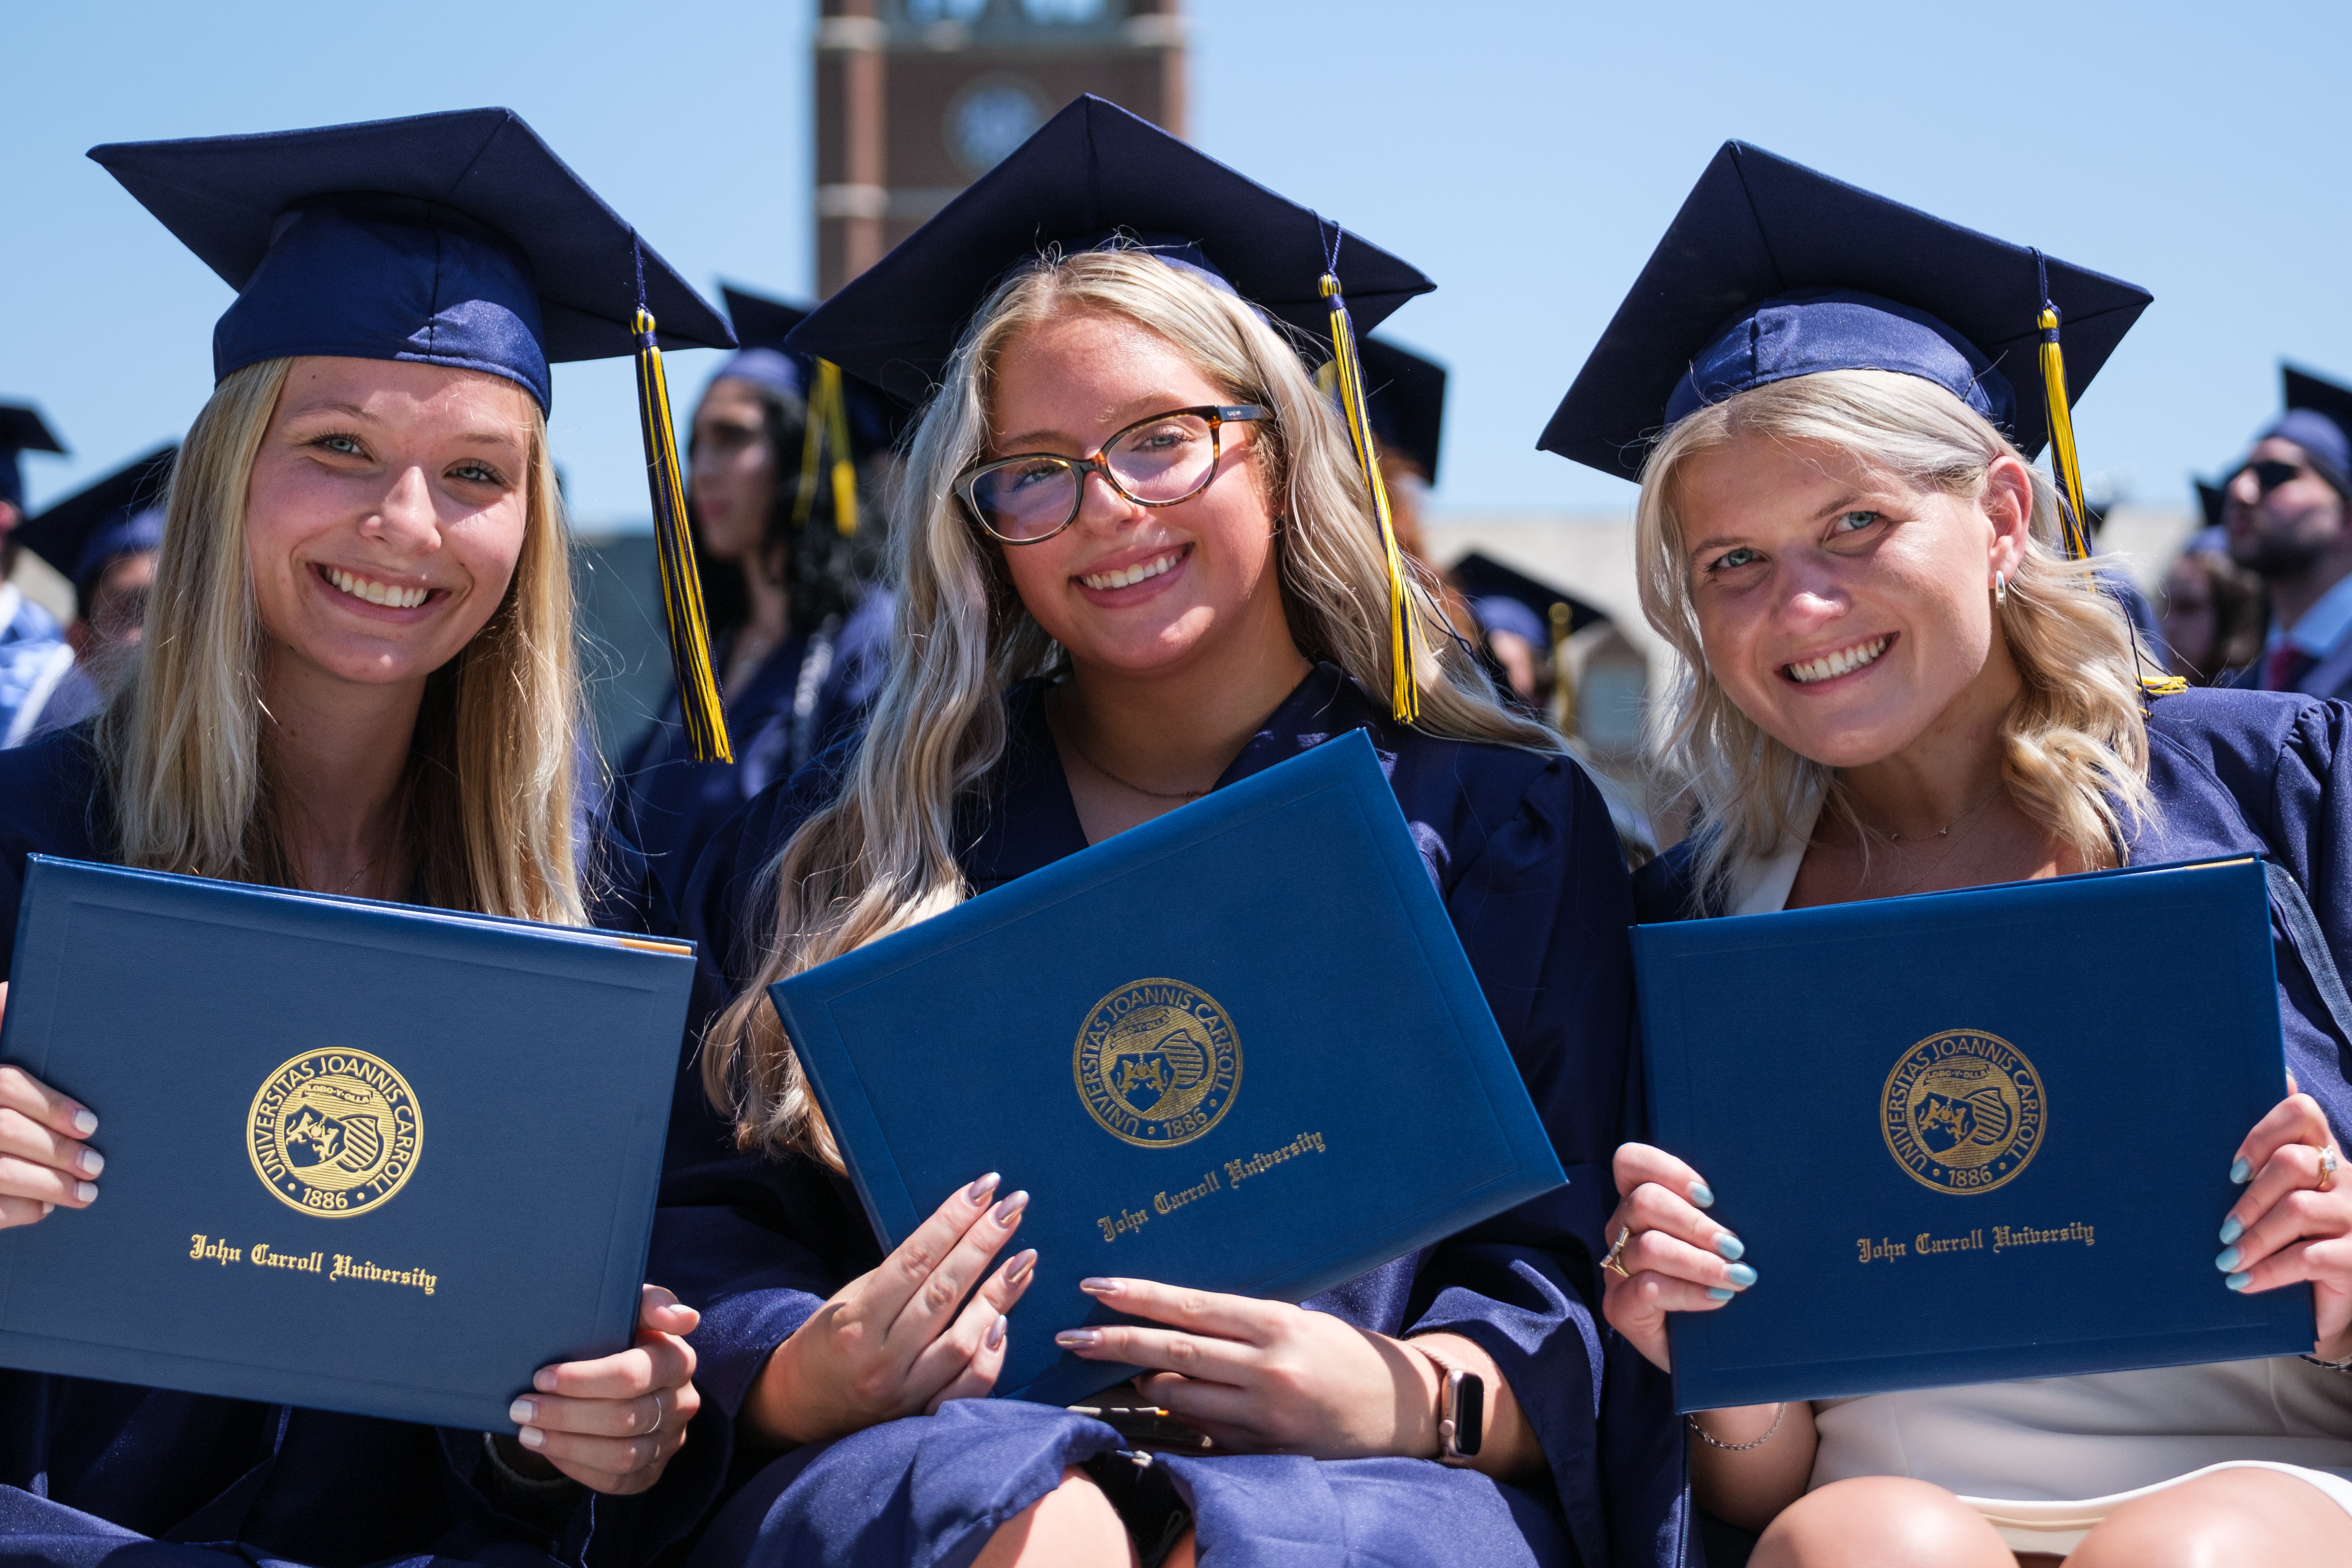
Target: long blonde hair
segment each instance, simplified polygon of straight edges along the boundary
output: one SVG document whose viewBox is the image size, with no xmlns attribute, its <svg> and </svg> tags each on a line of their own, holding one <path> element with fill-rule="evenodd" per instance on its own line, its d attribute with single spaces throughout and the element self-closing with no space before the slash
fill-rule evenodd
<svg viewBox="0 0 2352 1568">
<path fill-rule="evenodd" d="M 1336 664 L 1371 693 L 1389 691 L 1388 579 L 1377 524 L 1347 437 L 1292 344 L 1244 302 L 1185 271 L 1129 250 L 1043 255 L 997 288 L 958 347 L 913 437 L 892 528 L 892 578 L 898 594 L 897 662 L 837 797 L 808 819 L 760 878 L 747 905 L 772 919 L 746 923 L 745 952 L 719 958 L 755 975 L 713 1026 L 704 1046 L 705 1085 L 746 1148 L 804 1154 L 839 1169 L 839 1156 L 763 989 L 770 984 L 950 908 L 969 895 L 956 853 L 955 805 L 998 761 L 1008 741 L 1003 693 L 1009 683 L 1061 668 L 1058 651 L 1014 593 L 998 550 L 981 538 L 950 488 L 988 444 L 988 395 L 999 359 L 1023 331 L 1063 310 L 1095 310 L 1135 322 L 1173 344 L 1234 402 L 1266 405 L 1276 418 L 1257 425 L 1288 627 L 1302 654 Z M 1432 734 L 1547 751 L 1559 747 L 1556 735 L 1504 710 L 1475 661 L 1444 629 L 1424 581 L 1413 603 L 1423 695 L 1419 728 Z"/>
<path fill-rule="evenodd" d="M 1635 519 L 1639 587 L 1646 619 L 1682 656 L 1675 687 L 1652 719 L 1653 747 L 1664 789 L 1683 795 L 1697 825 L 1692 886 L 1704 903 L 1746 858 L 1778 854 L 1801 830 L 1810 803 L 1853 816 L 1836 770 L 1805 758 L 1766 733 L 1734 703 L 1707 668 L 1693 600 L 1676 487 L 1685 462 L 1744 435 L 1827 446 L 1916 489 L 1973 498 L 1999 458 L 2021 456 L 2003 435 L 1949 392 L 1914 375 L 1841 369 L 1766 384 L 1693 414 L 1671 428 L 1646 459 Z M 1995 621 L 2021 677 L 2021 691 L 2001 723 L 2004 786 L 2018 809 L 2062 844 L 2095 864 L 2131 818 L 2152 811 L 2138 650 L 2126 619 L 2085 568 L 2061 554 L 2059 499 L 2047 475 L 2032 468 L 2031 540 Z"/>
<path fill-rule="evenodd" d="M 273 885 L 290 885 L 294 874 L 282 830 L 261 688 L 262 634 L 247 546 L 247 499 L 254 463 L 294 360 L 257 363 L 226 376 L 195 420 L 175 462 L 149 614 L 135 672 L 100 715 L 96 743 L 111 805 L 117 854 L 130 866 Z M 426 683 L 405 782 L 405 842 L 417 858 L 425 899 L 436 906 L 572 924 L 587 923 L 573 838 L 575 746 L 585 732 L 575 663 L 567 543 L 545 427 L 534 404 L 522 550 L 506 595 L 480 632 Z"/>
</svg>

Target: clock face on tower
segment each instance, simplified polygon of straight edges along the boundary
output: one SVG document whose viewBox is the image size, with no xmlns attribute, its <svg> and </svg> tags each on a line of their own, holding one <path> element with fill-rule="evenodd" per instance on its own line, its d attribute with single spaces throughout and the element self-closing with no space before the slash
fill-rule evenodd
<svg viewBox="0 0 2352 1568">
<path fill-rule="evenodd" d="M 999 76 L 976 80 L 954 97 L 949 107 L 944 128 L 948 145 L 959 163 L 975 175 L 987 172 L 1013 152 L 1043 124 L 1049 114 L 1041 92 L 1020 79 Z"/>
</svg>

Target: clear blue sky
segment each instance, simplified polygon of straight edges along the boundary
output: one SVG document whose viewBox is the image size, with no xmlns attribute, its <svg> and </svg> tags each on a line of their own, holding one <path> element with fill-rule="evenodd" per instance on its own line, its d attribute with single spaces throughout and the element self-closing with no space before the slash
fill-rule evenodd
<svg viewBox="0 0 2352 1568">
<path fill-rule="evenodd" d="M 1625 506 L 1632 488 L 1532 450 L 1536 435 L 1714 147 L 1734 135 L 1944 216 L 2148 286 L 2158 301 L 2083 402 L 2076 419 L 2086 468 L 2128 473 L 2138 500 L 2182 501 L 2187 470 L 2217 468 L 2274 406 L 2282 354 L 2352 381 L 2343 62 L 2352 58 L 2352 6 L 2130 4 L 1596 5 L 1538 0 L 1442 5 L 1389 0 L 1192 0 L 1192 133 L 1203 149 L 1421 264 L 1442 286 L 1396 316 L 1389 332 L 1448 361 L 1456 372 L 1439 504 L 1449 511 Z M 229 293 L 81 153 L 100 141 L 260 131 L 498 102 L 516 108 L 685 274 L 714 296 L 719 278 L 794 295 L 812 286 L 810 0 L 707 0 L 692 6 L 415 0 L 373 7 L 236 0 L 28 6 L 7 23 L 8 88 L 0 95 L 1 400 L 37 400 L 75 450 L 71 462 L 27 462 L 36 504 L 182 430 L 209 389 L 209 331 Z M 578 516 L 593 526 L 646 510 L 626 362 L 558 367 L 554 433 Z M 719 356 L 673 356 L 674 394 L 689 400 Z"/>
</svg>

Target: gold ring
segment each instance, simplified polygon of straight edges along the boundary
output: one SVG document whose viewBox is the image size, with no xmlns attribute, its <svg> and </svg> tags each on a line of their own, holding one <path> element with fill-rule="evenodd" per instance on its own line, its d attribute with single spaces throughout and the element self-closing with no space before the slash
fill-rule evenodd
<svg viewBox="0 0 2352 1568">
<path fill-rule="evenodd" d="M 1630 1273 L 1622 1264 L 1620 1258 L 1633 1233 L 1628 1226 L 1623 1227 L 1601 1261 L 1601 1267 L 1605 1270 L 1616 1274 L 1621 1279 L 1630 1279 Z"/>
<path fill-rule="evenodd" d="M 2319 1161 L 2319 1179 L 2315 1190 L 2326 1192 L 2331 1189 L 2333 1176 L 2339 1168 L 2340 1161 L 2336 1148 L 2331 1145 L 2321 1151 Z"/>
</svg>

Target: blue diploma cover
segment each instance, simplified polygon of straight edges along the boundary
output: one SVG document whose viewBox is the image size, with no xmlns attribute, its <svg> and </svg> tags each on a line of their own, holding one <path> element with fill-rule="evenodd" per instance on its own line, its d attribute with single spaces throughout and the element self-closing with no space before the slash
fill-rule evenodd
<svg viewBox="0 0 2352 1568">
<path fill-rule="evenodd" d="M 1752 916 L 1643 926 L 1633 933 L 1654 1142 L 1697 1167 L 1719 1196 L 1711 1214 L 1744 1239 L 1760 1281 L 1716 1312 L 1676 1314 L 1669 1328 L 1678 1410 L 2249 1358 L 2310 1351 L 2315 1332 L 2309 1286 L 2234 1294 L 2215 1265 L 2221 1218 L 2242 1190 L 2227 1179 L 2233 1150 L 2286 1091 L 2263 868 L 2245 861 L 2131 870 Z"/>
<path fill-rule="evenodd" d="M 1296 1302 L 1561 1184 L 1565 1178 L 1367 738 L 1355 731 L 770 989 L 877 1233 L 894 1247 L 956 1190 L 991 1169 L 1034 1198 L 1006 1253 L 1035 1247 L 1038 1274 L 1013 1311 L 997 1394 L 1058 1404 L 1084 1397 L 1135 1370 L 1066 1355 L 1052 1335 L 1082 1323 L 1129 1322 L 1076 1289 L 1079 1279 L 1108 1274 Z"/>
<path fill-rule="evenodd" d="M 688 945 L 36 858 L 26 878 L 0 1050 L 3 1058 L 96 1110 L 106 1163 L 95 1204 L 0 1233 L 0 1365 L 483 1430 L 513 1431 L 506 1408 L 541 1364 L 611 1353 L 631 1343 L 693 960 Z"/>
</svg>

